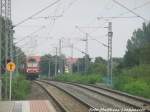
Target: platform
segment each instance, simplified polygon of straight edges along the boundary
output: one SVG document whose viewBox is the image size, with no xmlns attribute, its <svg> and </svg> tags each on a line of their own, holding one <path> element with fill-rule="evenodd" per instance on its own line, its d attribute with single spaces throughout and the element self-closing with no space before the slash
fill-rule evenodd
<svg viewBox="0 0 150 112">
<path fill-rule="evenodd" d="M 56 112 L 56 111 L 52 104 L 47 100 L 32 100 L 30 101 L 0 101 L 0 112 Z"/>
</svg>

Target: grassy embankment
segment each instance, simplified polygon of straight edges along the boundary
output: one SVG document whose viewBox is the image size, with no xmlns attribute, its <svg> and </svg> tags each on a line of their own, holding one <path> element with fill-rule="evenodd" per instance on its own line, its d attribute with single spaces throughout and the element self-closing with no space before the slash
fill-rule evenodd
<svg viewBox="0 0 150 112">
<path fill-rule="evenodd" d="M 72 74 L 63 74 L 65 75 L 61 75 L 54 78 L 54 80 L 61 81 L 70 82 L 74 82 L 86 84 L 94 84 L 102 82 L 102 77 L 100 75 L 94 74 L 88 75 L 74 74 L 70 75 Z"/>
<path fill-rule="evenodd" d="M 27 80 L 26 79 L 24 76 L 25 75 L 19 74 L 17 76 L 13 77 L 12 84 L 12 100 L 25 100 L 28 95 L 30 92 L 30 82 Z M 5 92 L 6 85 L 5 87 L 6 83 L 6 75 L 3 79 L 3 89 Z M 6 94 L 9 94 L 9 77 L 7 77 L 7 84 L 8 82 L 7 87 L 8 93 Z M 5 94 L 4 92 L 3 94 Z"/>
</svg>

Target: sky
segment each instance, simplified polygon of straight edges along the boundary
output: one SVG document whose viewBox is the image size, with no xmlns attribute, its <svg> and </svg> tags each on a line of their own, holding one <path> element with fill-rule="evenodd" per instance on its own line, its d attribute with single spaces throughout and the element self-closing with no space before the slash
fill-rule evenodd
<svg viewBox="0 0 150 112">
<path fill-rule="evenodd" d="M 86 38 L 86 33 L 88 33 L 88 53 L 92 58 L 100 56 L 106 59 L 107 57 L 107 48 L 96 41 L 93 38 L 105 44 L 107 44 L 108 39 L 107 34 L 108 30 L 106 27 L 108 26 L 108 22 L 112 22 L 113 40 L 113 57 L 123 57 L 126 51 L 126 46 L 127 40 L 131 38 L 133 31 L 137 29 L 142 27 L 142 23 L 144 22 L 141 18 L 137 17 L 124 8 L 118 5 L 112 0 L 60 0 L 59 2 L 26 22 L 15 27 L 14 41 L 18 47 L 22 48 L 23 51 L 28 55 L 43 55 L 49 53 L 53 55 L 55 54 L 55 48 L 58 47 L 60 38 L 62 41 L 62 53 L 66 55 L 67 57 L 71 56 L 71 49 L 70 45 L 73 44 L 74 47 L 73 54 L 74 57 L 82 57 L 84 54 L 78 51 L 85 51 L 85 41 L 81 41 Z M 43 8 L 56 1 L 57 0 L 12 0 L 12 20 L 14 25 L 25 19 Z M 116 0 L 125 6 L 130 9 L 134 9 L 133 11 L 143 17 L 147 20 L 148 23 L 150 16 L 150 0 Z M 125 18 L 109 19 L 103 18 L 99 19 L 97 18 L 104 17 L 130 17 L 132 18 Z M 140 6 L 143 5 L 141 8 L 136 8 Z M 43 18 L 48 17 L 50 18 Z"/>
</svg>

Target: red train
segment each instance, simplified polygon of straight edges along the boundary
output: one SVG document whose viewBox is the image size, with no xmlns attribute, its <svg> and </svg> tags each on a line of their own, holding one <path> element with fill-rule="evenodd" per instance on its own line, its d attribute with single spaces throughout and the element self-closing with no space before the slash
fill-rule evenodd
<svg viewBox="0 0 150 112">
<path fill-rule="evenodd" d="M 26 70 L 27 78 L 30 79 L 34 79 L 39 77 L 40 69 L 39 64 L 40 60 L 40 56 L 29 56 L 31 57 L 27 57 L 26 66 Z"/>
</svg>

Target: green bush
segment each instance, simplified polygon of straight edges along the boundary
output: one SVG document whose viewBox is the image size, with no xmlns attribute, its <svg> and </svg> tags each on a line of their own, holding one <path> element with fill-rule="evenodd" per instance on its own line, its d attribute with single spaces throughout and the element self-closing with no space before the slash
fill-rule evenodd
<svg viewBox="0 0 150 112">
<path fill-rule="evenodd" d="M 116 89 L 130 93 L 134 95 L 142 96 L 143 97 L 150 98 L 150 65 L 141 65 L 139 66 L 133 67 L 129 69 L 124 69 L 120 74 L 113 76 L 115 77 L 113 83 L 114 81 L 114 88 Z"/>
<path fill-rule="evenodd" d="M 150 87 L 147 83 L 142 80 L 139 80 L 125 84 L 123 90 L 128 92 L 134 95 L 142 96 L 150 98 Z"/>
<path fill-rule="evenodd" d="M 93 84 L 102 82 L 102 77 L 99 75 L 92 74 L 88 75 L 74 74 L 72 75 L 68 74 L 64 74 L 66 75 L 61 75 L 54 78 L 54 80 L 60 81 L 71 82 L 75 82 L 87 84 Z"/>
<path fill-rule="evenodd" d="M 25 100 L 30 91 L 30 82 L 27 80 L 26 79 L 23 75 L 18 75 L 14 77 L 13 76 L 12 83 L 12 100 Z M 6 94 L 9 94 L 9 77 L 5 74 L 4 78 L 3 79 L 3 89 L 5 92 L 6 86 L 6 78 L 7 80 L 7 84 L 8 82 L 7 87 L 8 93 Z M 4 95 L 3 96 L 4 98 Z"/>
<path fill-rule="evenodd" d="M 25 77 L 21 76 L 16 77 L 14 80 L 13 78 L 12 85 L 12 99 L 17 100 L 22 100 L 26 99 L 26 98 L 30 91 L 30 82 L 25 79 Z"/>
</svg>

